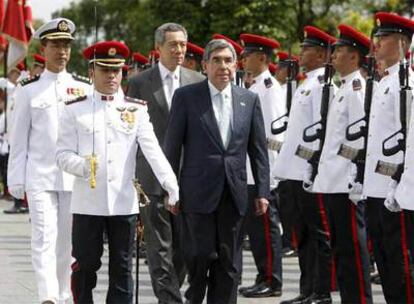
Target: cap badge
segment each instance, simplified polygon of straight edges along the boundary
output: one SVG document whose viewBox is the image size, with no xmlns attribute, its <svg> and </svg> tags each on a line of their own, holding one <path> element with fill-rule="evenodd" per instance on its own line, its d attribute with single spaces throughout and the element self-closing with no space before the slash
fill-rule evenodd
<svg viewBox="0 0 414 304">
<path fill-rule="evenodd" d="M 304 38 L 307 38 L 308 34 L 307 35 L 307 31 L 304 31 Z"/>
<path fill-rule="evenodd" d="M 63 20 L 59 22 L 57 27 L 59 31 L 63 32 L 67 32 L 69 31 L 69 27 L 68 23 L 64 20 Z"/>
<path fill-rule="evenodd" d="M 380 19 L 376 19 L 376 22 L 377 26 L 381 26 L 381 20 Z"/>
<path fill-rule="evenodd" d="M 117 48 L 112 48 L 114 47 L 110 48 L 109 47 L 108 54 L 110 56 L 115 56 L 117 52 L 116 49 Z"/>
</svg>

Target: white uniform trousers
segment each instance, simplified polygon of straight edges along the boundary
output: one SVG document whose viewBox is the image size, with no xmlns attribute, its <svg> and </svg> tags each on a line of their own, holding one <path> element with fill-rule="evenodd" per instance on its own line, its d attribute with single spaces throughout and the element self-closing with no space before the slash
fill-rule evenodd
<svg viewBox="0 0 414 304">
<path fill-rule="evenodd" d="M 70 297 L 70 287 L 71 265 L 72 261 L 71 252 L 71 236 L 72 216 L 70 209 L 71 192 L 61 191 L 45 191 L 35 190 L 27 192 L 31 221 L 31 242 L 32 262 L 38 286 L 38 293 L 40 301 L 51 300 L 59 304 L 66 303 Z"/>
</svg>

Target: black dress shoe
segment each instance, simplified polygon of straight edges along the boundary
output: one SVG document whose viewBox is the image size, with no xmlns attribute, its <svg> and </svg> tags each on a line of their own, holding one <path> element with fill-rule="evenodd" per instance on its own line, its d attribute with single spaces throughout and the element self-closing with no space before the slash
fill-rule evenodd
<svg viewBox="0 0 414 304">
<path fill-rule="evenodd" d="M 313 294 L 310 299 L 310 304 L 330 304 L 332 303 L 332 299 L 330 294 Z"/>
<path fill-rule="evenodd" d="M 15 205 L 9 209 L 2 211 L 6 214 L 19 214 L 28 213 L 28 208 L 17 206 Z"/>
<path fill-rule="evenodd" d="M 254 288 L 246 290 L 242 295 L 245 297 L 250 298 L 255 298 L 274 297 L 281 296 L 282 292 L 280 287 L 272 287 L 267 284 L 264 282 L 255 286 Z"/>
<path fill-rule="evenodd" d="M 292 299 L 288 300 L 281 301 L 280 304 L 310 304 L 310 297 L 304 295 L 300 295 Z"/>
<path fill-rule="evenodd" d="M 249 290 L 254 289 L 256 287 L 257 287 L 258 284 L 256 284 L 258 283 L 254 284 L 250 286 L 241 287 L 238 289 L 239 293 L 243 294 L 244 293 Z"/>
</svg>

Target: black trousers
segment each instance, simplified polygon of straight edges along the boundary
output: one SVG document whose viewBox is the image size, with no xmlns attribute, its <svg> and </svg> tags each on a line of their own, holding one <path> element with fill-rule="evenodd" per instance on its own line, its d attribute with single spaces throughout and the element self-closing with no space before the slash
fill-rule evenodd
<svg viewBox="0 0 414 304">
<path fill-rule="evenodd" d="M 256 279 L 256 283 L 267 282 L 271 286 L 277 288 L 282 288 L 282 240 L 279 226 L 280 222 L 277 208 L 276 207 L 277 199 L 276 194 L 273 190 L 268 210 L 263 216 L 256 216 L 254 203 L 255 195 L 255 187 L 249 184 L 248 188 L 249 206 L 245 217 L 244 228 L 245 231 L 249 237 L 252 252 L 258 272 Z"/>
<path fill-rule="evenodd" d="M 97 277 L 96 273 L 101 266 L 101 257 L 103 253 L 103 234 L 105 229 L 108 235 L 109 257 L 109 285 L 106 300 L 106 304 L 132 303 L 133 298 L 132 259 L 137 215 L 115 216 L 94 216 L 78 214 L 73 214 L 72 242 L 72 254 L 75 260 L 72 266 L 72 271 L 71 286 L 73 295 L 74 303 L 79 304 L 93 303 L 93 296 L 92 291 L 96 287 Z"/>
<path fill-rule="evenodd" d="M 292 191 L 291 187 L 292 183 L 285 181 L 280 181 L 277 190 L 279 199 L 278 200 L 278 207 L 280 219 L 282 225 L 283 231 L 282 239 L 283 243 L 283 248 L 287 247 L 294 248 L 292 243 L 295 235 L 294 227 L 298 219 L 298 214 L 295 208 L 295 204 L 292 200 Z"/>
<path fill-rule="evenodd" d="M 170 304 L 177 303 L 182 303 L 180 288 L 184 281 L 186 274 L 186 269 L 180 246 L 179 236 L 181 215 L 173 216 L 164 206 L 164 196 L 159 196 L 149 195 L 150 203 L 149 205 L 140 209 L 140 214 L 144 224 L 144 237 L 146 244 L 148 266 L 154 293 L 160 303 L 166 303 Z"/>
<path fill-rule="evenodd" d="M 332 251 L 336 259 L 338 285 L 342 303 L 372 303 L 372 294 L 370 280 L 370 260 L 367 246 L 364 211 L 365 205 L 360 201 L 357 206 L 349 200 L 347 193 L 337 193 L 333 194 L 323 194 L 327 211 L 331 236 L 331 241 Z"/>
<path fill-rule="evenodd" d="M 375 261 L 380 275 L 383 292 L 387 303 L 413 303 L 414 292 L 412 270 L 413 240 L 413 212 L 404 210 L 403 212 L 390 212 L 384 205 L 384 199 L 368 197 L 367 202 L 367 219 L 368 231 L 372 239 Z"/>
<path fill-rule="evenodd" d="M 242 236 L 241 230 L 242 226 L 243 218 L 239 213 L 231 197 L 229 190 L 225 187 L 221 200 L 216 210 L 212 213 L 207 214 L 193 213 L 182 213 L 183 226 L 182 235 L 184 254 L 188 270 L 188 275 L 189 287 L 185 294 L 186 298 L 193 304 L 202 304 L 206 291 L 208 287 L 207 296 L 207 304 L 232 304 L 237 302 L 237 290 L 238 282 L 241 270 L 239 260 L 241 252 Z"/>
<path fill-rule="evenodd" d="M 318 198 L 316 194 L 306 192 L 303 188 L 301 181 L 296 181 L 288 180 L 287 183 L 290 183 L 292 199 L 291 200 L 295 207 L 298 216 L 295 225 L 296 236 L 297 234 L 299 264 L 301 272 L 300 279 L 300 292 L 302 295 L 309 296 L 313 293 L 320 294 L 329 294 L 331 286 L 331 254 L 329 240 L 329 229 L 323 203 Z"/>
</svg>

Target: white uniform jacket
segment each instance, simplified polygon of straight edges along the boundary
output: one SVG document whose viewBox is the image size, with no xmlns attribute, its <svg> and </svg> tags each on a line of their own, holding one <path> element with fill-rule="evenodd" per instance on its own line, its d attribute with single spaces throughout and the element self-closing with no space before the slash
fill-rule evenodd
<svg viewBox="0 0 414 304">
<path fill-rule="evenodd" d="M 311 191 L 321 193 L 349 193 L 348 183 L 349 185 L 348 173 L 352 164 L 349 160 L 337 154 L 341 145 L 345 144 L 359 149 L 363 148 L 363 143 L 362 138 L 355 142 L 350 142 L 346 140 L 346 127 L 364 116 L 365 79 L 361 75 L 358 70 L 341 79 L 341 85 L 334 97 L 329 106 L 326 131 L 325 140 L 318 168 L 318 172 Z"/>
<path fill-rule="evenodd" d="M 60 168 L 67 172 L 76 176 L 72 194 L 71 209 L 72 213 L 103 216 L 135 214 L 139 212 L 137 194 L 133 184 L 135 172 L 136 151 L 137 153 L 138 143 L 161 185 L 168 181 L 177 185 L 176 178 L 159 145 L 147 112 L 146 102 L 136 100 L 132 102 L 125 99 L 122 90 L 111 96 L 104 96 L 95 91 L 94 94 L 89 94 L 85 100 L 67 104 L 64 109 L 60 125 L 57 154 L 56 159 Z M 89 181 L 85 173 L 86 159 L 94 151 L 97 157 L 98 166 L 96 176 L 96 188 L 90 188 Z"/>
<path fill-rule="evenodd" d="M 368 134 L 368 139 L 367 152 L 363 190 L 364 195 L 368 197 L 383 198 L 387 197 L 388 188 L 391 178 L 375 172 L 376 167 L 379 160 L 398 164 L 402 162 L 403 157 L 401 152 L 389 157 L 384 156 L 382 150 L 383 141 L 392 134 L 401 128 L 399 104 L 399 94 L 400 90 L 398 73 L 399 67 L 398 63 L 385 70 L 386 75 L 381 79 L 374 93 L 372 101 Z M 396 140 L 387 145 L 395 144 Z"/>
<path fill-rule="evenodd" d="M 90 85 L 84 81 L 79 81 L 77 77 L 63 71 L 58 74 L 45 70 L 42 74 L 24 81 L 16 87 L 13 120 L 13 129 L 10 135 L 10 151 L 8 169 L 8 186 L 24 185 L 26 190 L 59 191 L 72 191 L 73 178 L 59 170 L 55 163 L 56 146 L 58 131 L 58 125 L 65 100 L 73 99 L 77 96 L 86 94 L 90 89 Z"/>
<path fill-rule="evenodd" d="M 258 94 L 260 101 L 265 127 L 265 131 L 267 139 L 276 140 L 283 142 L 283 134 L 277 135 L 273 135 L 271 132 L 271 125 L 274 120 L 286 113 L 286 101 L 283 97 L 282 88 L 275 78 L 270 73 L 268 69 L 255 78 L 254 79 L 254 84 L 248 89 L 251 91 Z M 275 179 L 275 172 L 274 172 L 276 157 L 277 159 L 278 152 L 269 148 L 268 149 L 270 169 L 270 185 L 272 189 L 277 187 L 277 183 Z M 248 157 L 247 162 L 247 176 L 249 185 L 253 185 L 255 184 L 250 165 L 250 161 Z"/>
<path fill-rule="evenodd" d="M 285 135 L 285 139 L 280 152 L 276 161 L 274 171 L 278 179 L 287 179 L 301 181 L 303 180 L 304 173 L 308 165 L 307 161 L 299 157 L 295 154 L 299 145 L 307 147 L 315 150 L 317 141 L 313 143 L 305 143 L 303 140 L 303 130 L 307 127 L 320 119 L 320 108 L 323 84 L 324 68 L 319 68 L 307 73 L 307 77 L 301 85 L 296 90 L 293 96 L 288 125 Z"/>
</svg>

